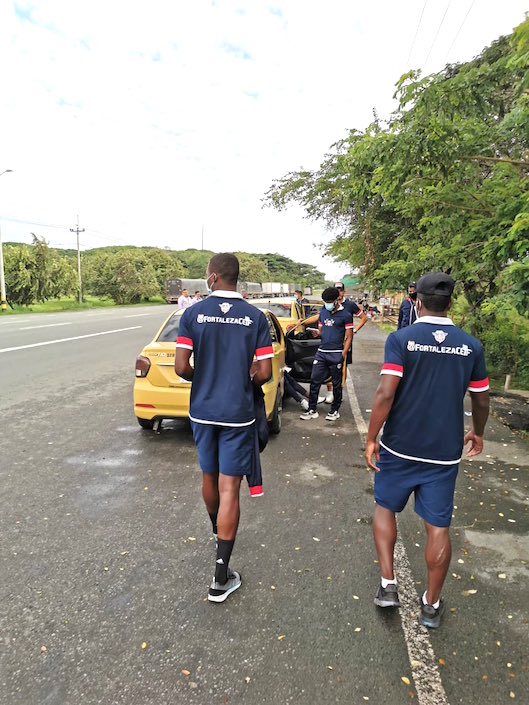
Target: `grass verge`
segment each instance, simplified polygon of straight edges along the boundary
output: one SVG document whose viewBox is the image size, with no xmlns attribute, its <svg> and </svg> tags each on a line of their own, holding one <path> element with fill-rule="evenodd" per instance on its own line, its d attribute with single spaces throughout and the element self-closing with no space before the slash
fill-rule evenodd
<svg viewBox="0 0 529 705">
<path fill-rule="evenodd" d="M 0 317 L 8 315 L 12 315 L 32 313 L 38 313 L 85 310 L 95 308 L 117 307 L 112 299 L 101 298 L 90 296 L 85 296 L 82 304 L 79 303 L 76 298 L 53 299 L 42 303 L 34 303 L 26 306 L 20 305 L 16 305 L 12 308 L 8 306 L 6 310 L 0 313 Z M 158 295 L 138 304 L 127 304 L 124 306 L 142 306 L 157 305 L 165 303 L 165 299 Z"/>
</svg>

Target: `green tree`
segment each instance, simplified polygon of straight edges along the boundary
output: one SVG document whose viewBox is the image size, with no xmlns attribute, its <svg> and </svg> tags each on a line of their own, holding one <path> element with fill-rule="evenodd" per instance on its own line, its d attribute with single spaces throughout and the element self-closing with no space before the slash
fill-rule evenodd
<svg viewBox="0 0 529 705">
<path fill-rule="evenodd" d="M 423 78 L 415 71 L 402 76 L 397 85 L 398 108 L 385 125 L 377 119 L 363 132 L 352 130 L 346 139 L 336 144 L 317 171 L 292 172 L 273 184 L 265 197 L 265 204 L 281 209 L 293 201 L 302 205 L 311 219 L 320 219 L 339 232 L 327 247 L 327 253 L 360 269 L 367 280 L 376 287 L 402 288 L 408 280 L 431 268 L 449 270 L 459 283 L 475 319 L 483 303 L 498 294 L 502 271 L 526 257 L 529 250 L 529 97 L 527 91 L 529 60 L 529 20 L 524 21 L 511 37 L 501 38 L 469 64 L 447 66 L 441 73 Z"/>
<path fill-rule="evenodd" d="M 100 254 L 91 265 L 89 276 L 90 291 L 95 295 L 112 298 L 116 304 L 132 304 L 160 293 L 160 289 L 155 270 L 148 255 L 144 252 L 133 250 L 124 250 L 114 254 L 108 253 Z"/>
</svg>

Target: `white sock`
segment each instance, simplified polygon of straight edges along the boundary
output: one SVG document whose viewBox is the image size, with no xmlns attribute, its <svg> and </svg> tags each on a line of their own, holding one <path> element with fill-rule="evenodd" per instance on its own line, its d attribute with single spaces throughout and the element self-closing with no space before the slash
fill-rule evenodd
<svg viewBox="0 0 529 705">
<path fill-rule="evenodd" d="M 396 578 L 388 579 L 381 577 L 381 584 L 384 589 L 390 584 L 396 585 L 397 583 Z"/>
<path fill-rule="evenodd" d="M 428 604 L 426 596 L 427 596 L 427 591 L 425 591 L 422 597 L 422 601 L 424 605 L 427 605 Z M 434 609 L 438 609 L 440 604 L 440 597 L 439 599 L 435 604 L 431 605 Z"/>
</svg>

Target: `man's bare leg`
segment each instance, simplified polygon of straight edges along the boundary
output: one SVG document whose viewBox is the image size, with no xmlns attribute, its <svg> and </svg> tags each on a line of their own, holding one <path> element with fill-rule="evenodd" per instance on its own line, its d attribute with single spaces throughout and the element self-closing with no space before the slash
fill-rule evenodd
<svg viewBox="0 0 529 705">
<path fill-rule="evenodd" d="M 372 527 L 373 535 L 379 561 L 382 578 L 389 580 L 394 580 L 394 551 L 397 535 L 397 530 L 395 513 L 388 509 L 377 504 L 375 508 Z"/>
<path fill-rule="evenodd" d="M 425 556 L 428 572 L 428 585 L 426 597 L 427 602 L 430 606 L 436 604 L 440 598 L 441 592 L 451 559 L 451 544 L 448 527 L 436 527 L 426 522 L 424 522 L 427 533 L 427 539 L 425 551 Z"/>
</svg>

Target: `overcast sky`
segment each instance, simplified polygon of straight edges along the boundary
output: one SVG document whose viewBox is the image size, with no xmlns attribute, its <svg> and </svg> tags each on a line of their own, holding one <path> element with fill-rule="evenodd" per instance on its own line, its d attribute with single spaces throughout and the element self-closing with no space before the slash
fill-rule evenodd
<svg viewBox="0 0 529 705">
<path fill-rule="evenodd" d="M 282 213 L 262 208 L 261 199 L 273 180 L 292 170 L 317 167 L 332 144 L 353 128 L 363 129 L 370 123 L 374 107 L 382 118 L 393 109 L 392 96 L 397 78 L 412 67 L 431 74 L 450 62 L 469 60 L 500 35 L 509 33 L 523 20 L 528 0 L 363 0 L 210 0 L 2 0 L 0 7 L 0 170 L 14 170 L 0 178 L 0 215 L 3 241 L 31 242 L 31 231 L 46 238 L 52 246 L 75 247 L 75 235 L 68 230 L 80 216 L 82 249 L 113 244 L 152 245 L 177 249 L 200 246 L 203 226 L 205 249 L 275 252 L 315 264 L 335 279 L 345 268 L 322 258 L 317 246 L 333 236 L 321 224 L 308 222 L 297 207 Z"/>
</svg>

